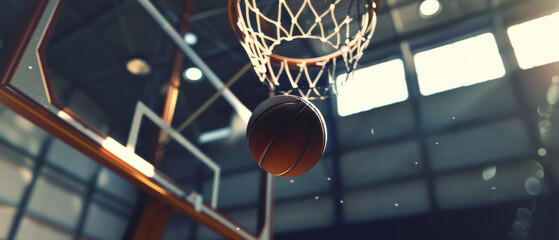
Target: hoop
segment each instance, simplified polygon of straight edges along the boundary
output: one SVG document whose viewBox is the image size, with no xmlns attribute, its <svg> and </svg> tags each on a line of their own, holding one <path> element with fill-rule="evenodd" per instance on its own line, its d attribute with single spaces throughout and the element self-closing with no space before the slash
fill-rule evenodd
<svg viewBox="0 0 559 240">
<path fill-rule="evenodd" d="M 277 16 L 267 16 L 259 10 L 256 0 L 228 0 L 230 23 L 241 44 L 247 53 L 257 75 L 262 82 L 267 82 L 271 89 L 281 94 L 297 94 L 307 99 L 326 98 L 330 92 L 337 94 L 336 84 L 334 79 L 337 61 L 342 57 L 347 72 L 352 72 L 357 67 L 357 63 L 371 39 L 376 23 L 380 7 L 380 0 L 333 0 L 327 6 L 323 1 L 301 0 L 278 0 L 277 5 Z M 299 39 L 307 39 L 318 40 L 334 50 L 329 53 L 325 53 L 315 57 L 289 57 L 277 52 L 277 46 L 289 43 Z M 334 29 L 326 29 L 324 19 L 333 25 Z M 289 80 L 287 88 L 282 86 L 279 82 L 287 82 L 282 77 Z M 339 15 L 340 9 L 348 10 L 346 15 Z M 351 16 L 352 5 L 356 2 L 355 13 Z M 297 11 L 292 11 L 291 5 L 299 5 Z M 299 22 L 302 17 L 306 17 L 306 25 Z M 319 82 L 327 75 L 327 80 L 326 84 Z M 304 11 L 308 12 L 307 16 L 301 16 Z M 358 24 L 357 30 L 351 27 Z M 272 2 L 267 8 L 274 7 Z M 363 1 L 365 6 L 358 6 Z M 362 7 L 365 11 L 359 12 Z M 319 12 L 321 6 L 323 11 Z M 356 19 L 360 20 L 359 24 Z"/>
</svg>

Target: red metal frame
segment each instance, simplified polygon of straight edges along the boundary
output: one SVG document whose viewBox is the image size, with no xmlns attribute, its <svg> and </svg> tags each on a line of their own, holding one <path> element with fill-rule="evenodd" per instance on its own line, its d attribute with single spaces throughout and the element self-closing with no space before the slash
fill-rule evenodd
<svg viewBox="0 0 559 240">
<path fill-rule="evenodd" d="M 130 165 L 87 135 L 14 87 L 10 83 L 20 63 L 23 54 L 27 48 L 38 23 L 45 11 L 49 1 L 41 0 L 31 0 L 23 21 L 18 27 L 18 31 L 9 44 L 9 49 L 0 62 L 0 103 L 94 160 L 122 177 L 153 197 L 168 208 L 186 215 L 229 239 L 243 239 L 237 232 L 231 229 L 204 212 L 197 212 L 193 205 L 168 191 L 152 179 Z M 68 109 L 56 102 L 48 78 L 48 73 L 44 72 L 45 77 L 52 104 L 70 115 L 100 136 L 105 137 L 101 132 L 88 124 Z M 38 50 L 39 61 L 44 65 L 44 51 L 48 42 L 48 38 L 52 33 L 56 16 L 60 14 L 64 1 L 62 0 L 55 11 L 55 16 L 46 29 L 45 37 Z M 222 215 L 213 209 L 212 214 Z M 254 239 L 258 238 L 251 234 Z"/>
</svg>

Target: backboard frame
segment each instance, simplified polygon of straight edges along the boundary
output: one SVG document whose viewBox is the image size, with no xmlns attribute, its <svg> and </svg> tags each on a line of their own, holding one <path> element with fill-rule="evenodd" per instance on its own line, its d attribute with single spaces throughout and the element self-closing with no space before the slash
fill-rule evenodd
<svg viewBox="0 0 559 240">
<path fill-rule="evenodd" d="M 252 239 L 267 238 L 271 228 L 269 218 L 267 224 L 261 229 L 257 236 L 231 220 L 210 206 L 203 204 L 197 208 L 194 200 L 186 196 L 179 186 L 162 174 L 149 163 L 124 146 L 95 128 L 69 109 L 56 101 L 46 68 L 45 51 L 49 39 L 54 29 L 55 23 L 63 8 L 65 0 L 28 0 L 22 19 L 13 38 L 6 45 L 8 49 L 5 56 L 1 56 L 0 63 L 0 103 L 44 130 L 120 176 L 162 203 L 204 225 L 229 239 Z M 41 79 L 17 79 L 17 81 L 33 80 L 42 83 L 42 89 L 45 97 L 38 101 L 23 90 L 14 85 L 15 76 L 26 68 L 28 59 L 35 63 L 29 66 L 29 70 L 37 71 Z M 266 192 L 266 206 L 273 208 L 273 191 L 270 186 Z M 268 175 L 269 185 L 273 183 L 273 178 Z"/>
</svg>

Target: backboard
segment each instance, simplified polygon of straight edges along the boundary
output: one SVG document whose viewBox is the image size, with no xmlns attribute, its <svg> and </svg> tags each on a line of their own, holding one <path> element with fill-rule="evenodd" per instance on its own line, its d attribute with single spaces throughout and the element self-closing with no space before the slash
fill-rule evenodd
<svg viewBox="0 0 559 240">
<path fill-rule="evenodd" d="M 49 71 L 54 68 L 48 61 L 63 62 L 59 58 L 68 57 L 45 53 L 49 51 L 54 52 L 56 48 L 79 46 L 79 39 L 63 39 L 64 34 L 59 34 L 55 42 L 50 41 L 60 16 L 76 14 L 72 8 L 64 8 L 65 2 L 60 0 L 40 1 L 30 0 L 21 19 L 17 24 L 16 34 L 9 40 L 4 39 L 2 45 L 7 47 L 1 59 L 0 102 L 11 110 L 122 177 L 173 210 L 187 216 L 197 222 L 206 226 L 224 237 L 235 239 L 265 239 L 270 236 L 273 205 L 274 183 L 272 175 L 266 176 L 262 189 L 263 221 L 255 231 L 243 226 L 220 212 L 220 187 L 223 172 L 219 164 L 190 140 L 166 122 L 139 98 L 131 109 L 122 110 L 133 114 L 129 122 L 129 129 L 110 131 L 102 120 L 87 101 L 76 102 L 72 101 L 77 95 L 91 93 L 91 89 L 83 88 L 79 83 L 63 80 L 75 78 L 77 76 L 61 76 Z M 193 187 L 177 182 L 176 178 L 162 172 L 146 159 L 146 139 L 142 139 L 142 131 L 149 131 L 155 127 L 165 133 L 172 141 L 173 146 L 188 159 L 185 172 L 200 171 L 210 172 L 209 177 L 199 177 L 198 183 L 199 187 Z M 240 117 L 241 122 L 248 118 L 250 111 L 227 89 L 223 88 L 224 84 L 184 42 L 177 31 L 168 23 L 166 19 L 150 1 L 140 0 L 127 4 L 150 14 L 157 24 L 149 23 L 164 31 L 192 61 L 196 65 L 203 71 L 215 88 L 221 89 L 226 100 Z M 134 84 L 126 81 L 120 92 L 122 101 L 130 101 L 136 92 L 129 88 L 134 88 Z M 91 81 L 97 81 L 98 87 L 111 83 L 102 82 L 104 74 L 112 74 L 101 72 L 97 76 L 89 75 Z M 62 29 L 69 31 L 79 27 L 67 22 L 60 22 Z M 142 47 L 140 42 L 130 39 L 128 34 L 129 46 Z M 109 61 L 119 62 L 107 51 Z M 133 27 L 123 27 L 124 31 L 133 31 Z M 80 94 L 71 93 L 72 88 Z M 81 61 L 71 58 L 66 61 Z M 252 159 L 243 159 L 251 164 Z M 80 46 L 86 50 L 91 46 Z M 127 25 L 125 21 L 121 20 L 120 24 Z M 92 63 L 84 60 L 82 64 Z M 119 10 L 128 6 L 119 6 Z M 82 55 L 82 60 L 89 57 Z M 141 81 L 150 81 L 145 78 Z M 79 15 L 74 18 L 81 19 Z"/>
</svg>

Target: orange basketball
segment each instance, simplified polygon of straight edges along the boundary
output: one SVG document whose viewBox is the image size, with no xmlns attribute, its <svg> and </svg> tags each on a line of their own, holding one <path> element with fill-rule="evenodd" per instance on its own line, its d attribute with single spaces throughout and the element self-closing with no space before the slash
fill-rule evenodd
<svg viewBox="0 0 559 240">
<path fill-rule="evenodd" d="M 326 126 L 323 118 L 319 110 L 310 102 L 302 98 L 290 95 L 282 95 L 270 98 L 260 103 L 253 112 L 248 124 L 246 133 L 247 141 L 251 155 L 260 167 L 273 175 L 285 177 L 293 177 L 304 173 L 311 169 L 318 161 L 322 155 L 325 149 L 327 136 Z"/>
</svg>

